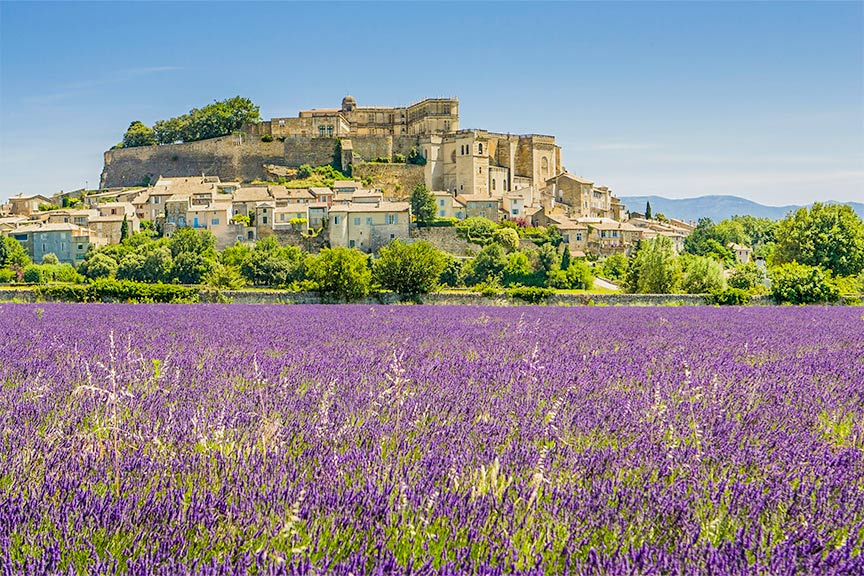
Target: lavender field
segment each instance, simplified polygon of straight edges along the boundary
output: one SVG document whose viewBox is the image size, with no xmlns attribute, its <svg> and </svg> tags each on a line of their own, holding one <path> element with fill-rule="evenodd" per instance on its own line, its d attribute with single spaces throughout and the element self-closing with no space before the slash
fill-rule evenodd
<svg viewBox="0 0 864 576">
<path fill-rule="evenodd" d="M 864 574 L 864 311 L 860 308 L 515 308 L 43 304 L 0 306 L 0 574 Z"/>
</svg>

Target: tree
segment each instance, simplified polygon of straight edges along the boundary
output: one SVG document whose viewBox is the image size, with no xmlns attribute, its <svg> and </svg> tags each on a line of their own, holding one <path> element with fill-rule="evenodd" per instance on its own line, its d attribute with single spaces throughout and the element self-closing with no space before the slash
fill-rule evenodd
<svg viewBox="0 0 864 576">
<path fill-rule="evenodd" d="M 171 144 L 182 141 L 186 128 L 186 122 L 185 117 L 179 117 L 166 120 L 159 120 L 153 125 L 153 130 L 158 144 Z"/>
<path fill-rule="evenodd" d="M 774 253 L 774 264 L 794 262 L 814 266 L 818 266 L 831 271 L 838 276 L 854 276 L 864 270 L 864 223 L 850 207 L 845 205 L 815 203 L 810 209 L 802 208 L 790 214 L 778 224 L 775 233 L 777 241 Z"/>
<path fill-rule="evenodd" d="M 340 247 L 322 249 L 318 255 L 307 259 L 307 277 L 317 284 L 318 290 L 322 295 L 346 301 L 358 300 L 366 296 L 369 292 L 372 273 L 368 266 L 367 256 L 355 249 Z"/>
<path fill-rule="evenodd" d="M 116 277 L 123 280 L 144 281 L 142 270 L 146 260 L 146 255 L 136 252 L 132 252 L 123 257 L 118 266 Z"/>
<path fill-rule="evenodd" d="M 430 244 L 424 241 L 408 245 L 403 244 L 397 239 L 379 250 L 378 257 L 374 264 L 373 271 L 373 278 L 384 288 L 393 291 L 404 297 L 416 298 L 435 289 L 445 264 L 442 254 Z"/>
<path fill-rule="evenodd" d="M 609 255 L 602 264 L 602 273 L 604 278 L 611 280 L 615 282 L 622 281 L 626 278 L 629 262 L 626 256 L 620 253 Z"/>
<path fill-rule="evenodd" d="M 44 265 L 59 265 L 59 260 L 55 253 L 47 253 L 43 256 L 42 263 Z"/>
<path fill-rule="evenodd" d="M 202 255 L 202 256 L 215 259 L 216 255 L 215 249 L 216 241 L 215 237 L 209 230 L 198 230 L 186 227 L 178 229 L 171 237 L 169 241 L 169 245 L 172 257 L 177 258 L 182 252 L 190 252 Z"/>
<path fill-rule="evenodd" d="M 6 266 L 8 256 L 10 252 L 10 248 L 7 242 L 7 237 L 0 237 L 0 269 Z"/>
<path fill-rule="evenodd" d="M 407 156 L 406 161 L 409 164 L 424 166 L 426 165 L 427 161 L 424 155 L 420 151 L 417 147 L 412 147 L 412 148 Z"/>
<path fill-rule="evenodd" d="M 778 266 L 770 270 L 772 296 L 777 303 L 788 302 L 794 304 L 804 304 L 836 301 L 840 295 L 840 291 L 831 279 L 830 274 L 817 267 L 792 262 Z"/>
<path fill-rule="evenodd" d="M 493 242 L 497 243 L 508 252 L 512 252 L 518 249 L 519 245 L 519 237 L 518 232 L 514 229 L 506 227 L 501 227 L 494 231 L 492 237 Z"/>
<path fill-rule="evenodd" d="M 173 263 L 171 252 L 167 245 L 160 245 L 148 251 L 140 272 L 143 281 L 152 283 L 167 282 L 171 282 L 171 274 Z"/>
<path fill-rule="evenodd" d="M 581 260 L 577 260 L 570 263 L 567 269 L 557 269 L 550 272 L 547 281 L 548 286 L 552 288 L 565 289 L 578 289 L 589 290 L 593 285 L 594 277 L 588 264 Z"/>
<path fill-rule="evenodd" d="M 240 272 L 235 266 L 230 266 L 217 263 L 207 275 L 204 279 L 204 284 L 211 287 L 219 289 L 236 290 L 242 289 L 246 284 L 246 280 Z"/>
<path fill-rule="evenodd" d="M 685 240 L 684 247 L 685 251 L 691 254 L 701 256 L 712 256 L 731 265 L 735 263 L 735 254 L 726 246 L 731 242 L 743 242 L 743 233 L 734 227 L 717 225 L 709 218 L 700 218 L 694 230 Z"/>
<path fill-rule="evenodd" d="M 728 280 L 728 285 L 732 288 L 744 290 L 751 292 L 758 292 L 763 291 L 767 276 L 763 270 L 754 262 L 748 262 L 748 263 L 737 266 L 732 270 Z"/>
<path fill-rule="evenodd" d="M 503 249 L 499 244 L 492 243 L 482 249 L 473 260 L 466 276 L 466 283 L 469 285 L 475 285 L 483 282 L 496 281 L 500 278 L 501 273 L 507 264 L 507 258 Z"/>
<path fill-rule="evenodd" d="M 562 252 L 561 262 L 560 266 L 561 270 L 566 270 L 569 268 L 571 261 L 571 253 L 570 255 L 569 247 L 565 246 Z"/>
<path fill-rule="evenodd" d="M 29 265 L 31 261 L 27 252 L 21 243 L 10 236 L 0 238 L 5 248 L 5 258 L 3 264 L 7 267 L 20 270 Z"/>
<path fill-rule="evenodd" d="M 435 219 L 435 213 L 436 209 L 434 197 L 424 183 L 419 183 L 413 188 L 410 199 L 411 210 L 414 215 L 419 226 L 429 226 Z"/>
<path fill-rule="evenodd" d="M 121 226 L 121 243 L 129 237 L 129 226 L 127 217 L 124 213 L 124 217 Z"/>
<path fill-rule="evenodd" d="M 703 294 L 725 289 L 726 283 L 723 265 L 715 259 L 709 257 L 699 256 L 693 256 L 688 259 L 682 283 L 682 288 L 684 292 L 691 294 Z"/>
<path fill-rule="evenodd" d="M 649 220 L 652 219 L 652 212 L 650 202 L 651 201 L 647 201 L 646 204 L 645 214 L 645 218 Z"/>
<path fill-rule="evenodd" d="M 457 259 L 448 253 L 444 252 L 442 256 L 444 260 L 444 266 L 442 272 L 439 277 L 439 283 L 447 286 L 454 287 L 464 285 L 464 281 L 463 262 Z"/>
<path fill-rule="evenodd" d="M 635 293 L 648 293 L 657 294 L 674 292 L 679 282 L 680 272 L 680 265 L 671 239 L 666 236 L 659 235 L 653 239 L 640 242 L 639 248 L 633 257 L 628 270 L 626 285 L 628 292 Z"/>
<path fill-rule="evenodd" d="M 521 285 L 532 285 L 536 283 L 534 273 L 528 255 L 522 252 L 515 251 L 507 255 L 507 261 L 505 266 L 502 271 L 503 283 L 506 286 Z"/>
<path fill-rule="evenodd" d="M 254 251 L 246 244 L 237 242 L 233 245 L 225 248 L 218 256 L 220 263 L 230 266 L 240 267 L 245 259 Z"/>
<path fill-rule="evenodd" d="M 114 277 L 118 270 L 118 264 L 114 259 L 102 252 L 96 252 L 83 263 L 81 272 L 90 279 L 107 278 Z"/>
<path fill-rule="evenodd" d="M 157 142 L 154 131 L 139 121 L 133 121 L 130 125 L 123 137 L 123 148 L 155 145 Z"/>
<path fill-rule="evenodd" d="M 275 237 L 271 236 L 258 240 L 255 250 L 250 252 L 242 261 L 239 268 L 242 275 L 254 285 L 263 286 L 284 286 L 301 278 L 303 269 L 303 253 L 299 248 L 292 246 L 281 247 Z"/>
</svg>

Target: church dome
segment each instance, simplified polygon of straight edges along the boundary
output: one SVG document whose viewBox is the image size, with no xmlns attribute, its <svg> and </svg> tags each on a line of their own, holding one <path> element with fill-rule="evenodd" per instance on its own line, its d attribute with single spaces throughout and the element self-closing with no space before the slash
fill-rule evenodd
<svg viewBox="0 0 864 576">
<path fill-rule="evenodd" d="M 353 96 L 347 95 L 349 96 L 344 97 L 342 101 L 342 111 L 353 111 L 356 107 L 356 101 Z"/>
</svg>

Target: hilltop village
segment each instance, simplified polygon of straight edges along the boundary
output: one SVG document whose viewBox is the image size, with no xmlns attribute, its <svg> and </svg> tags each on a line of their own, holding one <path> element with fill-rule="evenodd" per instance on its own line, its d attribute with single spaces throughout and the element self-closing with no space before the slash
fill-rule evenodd
<svg viewBox="0 0 864 576">
<path fill-rule="evenodd" d="M 667 235 L 680 253 L 693 224 L 669 219 L 657 220 L 628 212 L 609 188 L 563 170 L 560 149 L 552 135 L 515 135 L 459 128 L 458 99 L 427 99 L 404 108 L 364 107 L 347 95 L 339 108 L 306 110 L 291 118 L 278 118 L 247 125 L 238 133 L 205 141 L 109 150 L 106 154 L 101 189 L 72 191 L 53 195 L 15 196 L 0 208 L 0 233 L 19 240 L 35 263 L 51 252 L 62 262 L 78 265 L 91 247 L 119 243 L 123 236 L 146 228 L 167 237 L 180 227 L 207 230 L 215 235 L 217 249 L 274 235 L 281 243 L 311 248 L 344 246 L 372 253 L 397 238 L 408 243 L 420 237 L 457 256 L 467 256 L 468 244 L 457 242 L 452 224 L 476 216 L 495 222 L 509 221 L 520 227 L 557 227 L 572 257 L 628 254 L 639 240 Z M 436 226 L 418 230 L 409 197 L 418 184 L 426 186 L 434 199 Z"/>
</svg>

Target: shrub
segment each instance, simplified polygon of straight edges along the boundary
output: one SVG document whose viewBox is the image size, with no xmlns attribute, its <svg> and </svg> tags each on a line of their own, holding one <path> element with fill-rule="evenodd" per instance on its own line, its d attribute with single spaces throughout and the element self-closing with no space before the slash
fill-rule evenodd
<svg viewBox="0 0 864 576">
<path fill-rule="evenodd" d="M 38 265 L 32 265 L 32 264 L 24 268 L 23 277 L 24 282 L 31 284 L 42 284 L 47 282 L 42 267 Z"/>
<path fill-rule="evenodd" d="M 493 221 L 480 217 L 470 217 L 456 223 L 457 233 L 459 236 L 471 242 L 483 245 L 487 244 L 492 241 L 493 235 L 497 227 Z"/>
<path fill-rule="evenodd" d="M 397 153 L 395 153 L 393 158 L 393 162 L 396 163 L 406 163 L 406 159 L 405 155 Z"/>
<path fill-rule="evenodd" d="M 840 294 L 839 290 L 832 280 L 830 274 L 819 267 L 813 267 L 793 262 L 774 267 L 770 272 L 772 296 L 777 303 L 788 302 L 794 304 L 801 304 L 831 302 L 838 301 Z"/>
<path fill-rule="evenodd" d="M 322 249 L 319 255 L 309 258 L 307 265 L 308 278 L 316 284 L 318 290 L 323 296 L 348 301 L 358 300 L 368 295 L 371 281 L 371 271 L 368 266 L 368 259 L 364 254 L 355 249 L 340 247 Z"/>
<path fill-rule="evenodd" d="M 273 136 L 272 136 L 268 134 L 264 134 L 266 135 L 262 136 L 261 141 L 266 143 L 273 142 L 274 139 Z"/>
<path fill-rule="evenodd" d="M 435 217 L 437 218 L 427 226 L 434 227 L 454 227 L 459 220 L 456 218 L 439 218 Z"/>
<path fill-rule="evenodd" d="M 530 286 L 520 286 L 511 288 L 506 292 L 508 296 L 522 300 L 530 304 L 538 304 L 546 301 L 555 294 L 555 290 L 551 288 L 536 287 Z"/>
<path fill-rule="evenodd" d="M 59 264 L 59 260 L 55 253 L 48 253 L 43 256 L 42 264 L 47 265 L 55 265 Z"/>
<path fill-rule="evenodd" d="M 767 275 L 754 261 L 734 267 L 728 279 L 728 283 L 729 287 L 756 292 L 763 290 Z"/>
<path fill-rule="evenodd" d="M 500 227 L 492 233 L 492 240 L 503 247 L 507 252 L 511 252 L 517 250 L 519 246 L 519 237 L 518 232 L 514 229 L 506 227 Z"/>
<path fill-rule="evenodd" d="M 731 287 L 725 289 L 713 291 L 708 300 L 710 304 L 740 306 L 749 304 L 750 300 L 750 295 L 748 291 L 744 289 Z"/>
<path fill-rule="evenodd" d="M 404 297 L 414 298 L 430 292 L 435 289 L 439 278 L 444 269 L 445 262 L 440 252 L 427 242 L 423 241 L 408 245 L 404 245 L 397 239 L 379 250 L 379 257 L 375 262 L 373 270 L 375 280 L 384 288 L 395 292 Z"/>
<path fill-rule="evenodd" d="M 48 299 L 75 302 L 105 302 L 164 303 L 199 302 L 199 292 L 197 288 L 193 288 L 161 283 L 151 284 L 122 280 L 107 279 L 103 278 L 89 284 L 75 285 L 51 285 L 40 288 L 40 294 Z"/>
<path fill-rule="evenodd" d="M 0 268 L 0 284 L 7 284 L 12 282 L 16 279 L 16 275 L 14 271 L 8 268 Z"/>
</svg>

